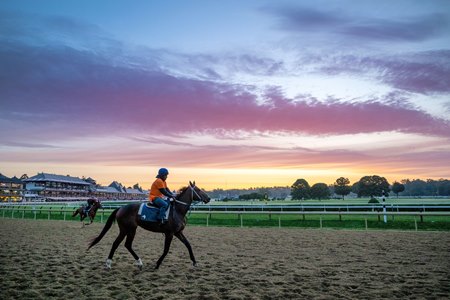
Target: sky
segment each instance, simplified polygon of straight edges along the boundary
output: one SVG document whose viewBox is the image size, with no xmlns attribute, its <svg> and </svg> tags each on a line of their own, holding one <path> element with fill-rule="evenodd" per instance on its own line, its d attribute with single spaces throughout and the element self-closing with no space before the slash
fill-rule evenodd
<svg viewBox="0 0 450 300">
<path fill-rule="evenodd" d="M 320 182 L 331 184 L 339 177 L 349 178 L 352 183 L 367 175 L 385 176 L 389 182 L 408 178 L 435 179 L 450 177 L 450 1 L 330 1 L 198 0 L 140 1 L 2 0 L 0 4 L 0 173 L 10 177 L 41 172 L 93 178 L 105 186 L 116 180 L 128 186 L 137 183 L 148 189 L 160 167 L 169 168 L 168 186 L 174 189 L 186 185 L 191 179 L 204 189 L 289 186 L 302 177 L 312 184 Z"/>
</svg>

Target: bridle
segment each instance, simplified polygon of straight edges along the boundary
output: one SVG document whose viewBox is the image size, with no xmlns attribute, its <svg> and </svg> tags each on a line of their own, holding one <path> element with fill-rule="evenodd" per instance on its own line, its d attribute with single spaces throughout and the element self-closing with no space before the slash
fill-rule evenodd
<svg viewBox="0 0 450 300">
<path fill-rule="evenodd" d="M 200 195 L 195 191 L 195 185 L 188 184 L 190 185 L 188 187 L 191 191 L 191 198 L 192 200 L 190 204 L 183 202 L 177 199 L 175 199 L 175 202 L 183 205 L 188 206 L 194 203 L 194 204 L 202 201 L 202 199 Z M 196 198 L 198 199 L 194 199 L 194 196 L 198 197 Z M 181 195 L 177 198 L 181 197 L 182 194 L 179 194 Z M 186 190 L 182 193 L 186 192 L 187 188 Z"/>
</svg>

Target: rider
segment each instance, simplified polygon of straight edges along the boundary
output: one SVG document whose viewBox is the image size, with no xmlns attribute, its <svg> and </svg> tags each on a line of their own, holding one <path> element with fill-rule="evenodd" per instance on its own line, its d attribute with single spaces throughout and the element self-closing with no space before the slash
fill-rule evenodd
<svg viewBox="0 0 450 300">
<path fill-rule="evenodd" d="M 89 198 L 87 201 L 87 206 L 85 207 L 85 211 L 86 215 L 87 215 L 94 204 L 95 203 L 97 202 L 97 199 L 93 198 Z"/>
<path fill-rule="evenodd" d="M 167 186 L 166 180 L 169 173 L 166 168 L 161 168 L 158 172 L 157 178 L 152 184 L 149 196 L 149 201 L 156 206 L 160 208 L 159 215 L 162 224 L 164 224 L 168 221 L 165 217 L 167 209 L 169 205 L 168 201 L 165 200 L 164 197 L 165 196 L 169 198 L 175 199 L 175 194 L 173 194 Z"/>
</svg>

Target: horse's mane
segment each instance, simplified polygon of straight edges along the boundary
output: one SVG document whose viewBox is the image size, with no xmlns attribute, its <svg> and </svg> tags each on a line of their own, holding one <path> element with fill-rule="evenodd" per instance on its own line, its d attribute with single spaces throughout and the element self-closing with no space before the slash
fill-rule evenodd
<svg viewBox="0 0 450 300">
<path fill-rule="evenodd" d="M 180 188 L 178 192 L 178 195 L 180 195 L 185 192 L 188 188 L 188 186 L 187 186 Z"/>
</svg>

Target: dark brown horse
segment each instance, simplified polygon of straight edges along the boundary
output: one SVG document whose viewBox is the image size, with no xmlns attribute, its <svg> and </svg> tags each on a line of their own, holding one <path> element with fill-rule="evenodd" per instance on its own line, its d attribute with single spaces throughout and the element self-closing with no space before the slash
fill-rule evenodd
<svg viewBox="0 0 450 300">
<path fill-rule="evenodd" d="M 112 263 L 112 259 L 115 251 L 126 236 L 125 246 L 134 258 L 139 269 L 142 269 L 142 261 L 137 254 L 133 251 L 132 246 L 136 231 L 138 226 L 150 231 L 163 233 L 165 236 L 164 252 L 158 260 L 155 267 L 157 270 L 169 251 L 173 236 L 177 237 L 188 249 L 190 257 L 194 266 L 196 266 L 196 261 L 190 243 L 184 235 L 183 230 L 186 225 L 186 221 L 185 217 L 193 201 L 200 201 L 207 203 L 211 200 L 206 193 L 197 187 L 193 183 L 189 182 L 189 186 L 181 190 L 176 199 L 171 205 L 171 209 L 168 222 L 162 225 L 156 222 L 149 222 L 141 221 L 137 214 L 141 204 L 129 204 L 116 209 L 112 212 L 99 236 L 93 239 L 89 245 L 88 250 L 99 242 L 111 227 L 115 219 L 119 227 L 119 234 L 113 244 L 106 262 L 106 267 L 110 270 Z"/>
<path fill-rule="evenodd" d="M 96 215 L 97 210 L 102 207 L 101 202 L 95 199 L 88 199 L 88 202 L 91 203 L 91 207 L 87 213 L 86 212 L 86 206 L 84 206 L 84 205 L 79 208 L 73 213 L 72 217 L 74 217 L 79 214 L 80 216 L 80 220 L 82 223 L 82 228 L 83 226 L 92 224 L 94 219 Z M 83 220 L 87 217 L 89 217 L 90 221 L 90 223 L 84 223 Z"/>
</svg>

